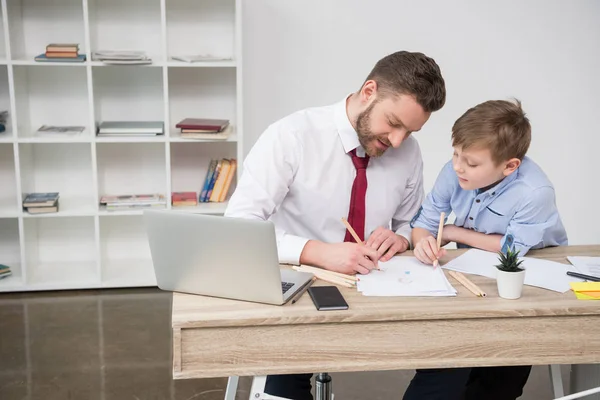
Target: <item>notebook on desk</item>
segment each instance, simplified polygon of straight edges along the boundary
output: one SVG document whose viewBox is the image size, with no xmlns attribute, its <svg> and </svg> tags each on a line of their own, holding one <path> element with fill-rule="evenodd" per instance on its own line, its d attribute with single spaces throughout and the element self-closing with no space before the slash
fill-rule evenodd
<svg viewBox="0 0 600 400">
<path fill-rule="evenodd" d="M 274 224 L 269 221 L 264 221 L 195 214 L 184 212 L 161 210 L 144 210 L 144 218 L 158 287 L 164 290 L 278 305 L 284 304 L 311 282 L 312 274 L 288 270 L 281 270 L 279 265 Z"/>
</svg>

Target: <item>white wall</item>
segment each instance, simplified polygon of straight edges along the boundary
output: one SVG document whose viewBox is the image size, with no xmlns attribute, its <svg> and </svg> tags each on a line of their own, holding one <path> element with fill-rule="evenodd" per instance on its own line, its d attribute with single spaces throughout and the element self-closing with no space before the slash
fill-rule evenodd
<svg viewBox="0 0 600 400">
<path fill-rule="evenodd" d="M 430 189 L 441 166 L 451 157 L 450 130 L 453 123 L 466 109 L 484 100 L 516 97 L 521 99 L 533 125 L 533 139 L 529 154 L 548 174 L 557 189 L 557 201 L 572 244 L 600 243 L 600 123 L 597 118 L 600 113 L 600 1 L 518 0 L 486 1 L 312 0 L 252 0 L 244 2 L 244 88 L 246 153 L 269 123 L 298 109 L 332 103 L 358 88 L 376 61 L 389 53 L 402 49 L 423 52 L 438 61 L 446 81 L 448 94 L 446 106 L 434 115 L 417 136 L 424 154 L 426 191 Z"/>
</svg>

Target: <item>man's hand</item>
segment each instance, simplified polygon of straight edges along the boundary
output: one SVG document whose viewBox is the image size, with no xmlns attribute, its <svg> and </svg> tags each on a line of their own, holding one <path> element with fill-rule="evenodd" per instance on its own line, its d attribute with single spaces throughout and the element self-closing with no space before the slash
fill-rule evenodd
<svg viewBox="0 0 600 400">
<path fill-rule="evenodd" d="M 398 235 L 392 231 L 383 227 L 379 227 L 372 233 L 366 242 L 366 246 L 376 250 L 378 255 L 378 259 L 383 262 L 388 260 L 396 254 L 406 251 L 409 247 L 409 242 L 405 237 Z"/>
<path fill-rule="evenodd" d="M 310 240 L 305 246 L 300 257 L 301 264 L 313 265 L 334 271 L 346 274 L 367 274 L 373 269 L 377 267 L 378 254 L 375 250 L 364 245 L 346 242 L 342 243 L 325 243 L 313 240 Z"/>
</svg>

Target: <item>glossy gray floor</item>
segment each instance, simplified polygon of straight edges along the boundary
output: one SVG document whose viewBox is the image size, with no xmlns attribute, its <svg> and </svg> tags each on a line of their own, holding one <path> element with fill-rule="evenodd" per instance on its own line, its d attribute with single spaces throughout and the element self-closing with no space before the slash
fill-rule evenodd
<svg viewBox="0 0 600 400">
<path fill-rule="evenodd" d="M 173 381 L 171 377 L 171 343 L 170 320 L 171 294 L 155 289 L 80 291 L 49 293 L 0 294 L 0 400 L 40 399 L 49 400 L 81 399 L 174 400 L 223 400 L 226 379 L 212 379 Z M 351 373 L 333 374 L 336 399 L 345 400 L 400 399 L 412 375 L 413 371 L 391 371 L 372 373 Z M 547 367 L 535 367 L 521 399 L 539 400 L 552 399 Z M 250 383 L 249 378 L 241 378 L 238 399 L 248 399 Z"/>
</svg>

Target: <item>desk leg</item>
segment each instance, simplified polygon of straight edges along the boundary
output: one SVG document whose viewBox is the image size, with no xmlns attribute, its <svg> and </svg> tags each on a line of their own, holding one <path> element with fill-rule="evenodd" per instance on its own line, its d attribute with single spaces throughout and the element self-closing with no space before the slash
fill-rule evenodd
<svg viewBox="0 0 600 400">
<path fill-rule="evenodd" d="M 556 398 L 561 397 L 565 395 L 560 365 L 556 364 L 552 365 L 549 365 L 550 375 L 551 381 L 553 388 L 554 397 Z"/>
<path fill-rule="evenodd" d="M 239 378 L 238 376 L 230 376 L 227 383 L 225 396 L 224 400 L 235 400 L 237 390 L 238 386 Z"/>
</svg>

